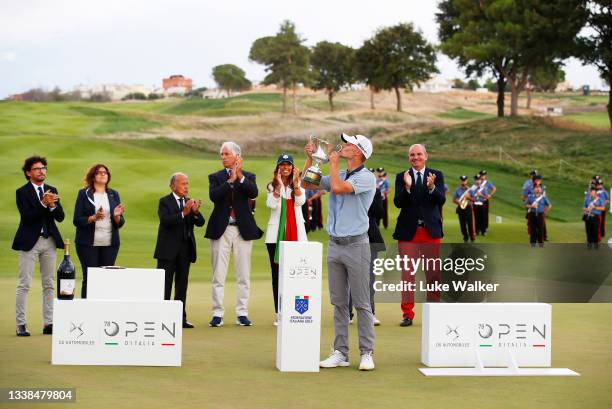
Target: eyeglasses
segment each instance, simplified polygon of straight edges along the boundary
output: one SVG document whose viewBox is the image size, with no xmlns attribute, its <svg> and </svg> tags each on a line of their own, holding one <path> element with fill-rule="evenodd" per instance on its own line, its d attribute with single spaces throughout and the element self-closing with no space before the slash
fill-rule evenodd
<svg viewBox="0 0 612 409">
<path fill-rule="evenodd" d="M 39 167 L 31 168 L 31 171 L 44 171 L 42 170 L 46 171 L 47 169 L 47 167 L 45 166 L 41 167 Z"/>
<path fill-rule="evenodd" d="M 104 171 L 96 171 L 96 173 L 95 171 L 96 175 L 108 175 L 108 172 Z"/>
</svg>

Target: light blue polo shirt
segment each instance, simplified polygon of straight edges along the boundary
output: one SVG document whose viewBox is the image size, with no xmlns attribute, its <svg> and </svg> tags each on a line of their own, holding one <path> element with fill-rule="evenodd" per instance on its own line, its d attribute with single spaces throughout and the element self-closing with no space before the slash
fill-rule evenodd
<svg viewBox="0 0 612 409">
<path fill-rule="evenodd" d="M 342 195 L 337 195 L 331 192 L 331 186 L 329 176 L 322 177 L 320 186 L 330 193 L 328 201 L 328 210 L 326 230 L 330 236 L 339 237 L 355 236 L 367 233 L 369 225 L 368 211 L 374 198 L 376 187 L 376 178 L 373 173 L 364 167 L 360 170 L 350 175 L 348 181 L 353 187 L 354 192 Z M 346 174 L 346 170 L 340 170 L 339 175 L 341 180 L 345 180 Z"/>
</svg>

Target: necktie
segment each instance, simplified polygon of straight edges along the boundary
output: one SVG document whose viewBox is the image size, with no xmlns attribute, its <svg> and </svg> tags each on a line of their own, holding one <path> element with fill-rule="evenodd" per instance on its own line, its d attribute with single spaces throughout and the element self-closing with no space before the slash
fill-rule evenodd
<svg viewBox="0 0 612 409">
<path fill-rule="evenodd" d="M 186 223 L 183 226 L 183 238 L 184 240 L 188 239 L 190 235 L 189 233 L 189 229 Z M 185 199 L 181 197 L 180 199 L 179 197 L 179 208 L 180 212 L 182 212 L 184 208 L 184 201 Z"/>
<path fill-rule="evenodd" d="M 46 218 L 44 221 L 43 219 L 42 229 L 41 233 L 44 238 L 48 238 L 48 231 Z M 37 189 L 38 191 L 39 200 L 42 202 L 44 196 L 43 189 L 40 185 Z"/>
<path fill-rule="evenodd" d="M 417 190 L 419 198 L 421 198 L 423 195 L 423 183 L 422 176 L 420 172 L 418 172 L 417 181 Z"/>
</svg>

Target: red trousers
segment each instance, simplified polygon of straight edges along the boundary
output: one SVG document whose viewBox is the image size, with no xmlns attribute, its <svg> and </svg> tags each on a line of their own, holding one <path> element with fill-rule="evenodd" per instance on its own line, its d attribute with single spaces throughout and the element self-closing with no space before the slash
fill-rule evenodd
<svg viewBox="0 0 612 409">
<path fill-rule="evenodd" d="M 433 238 L 425 227 L 418 227 L 414 237 L 411 241 L 398 241 L 398 250 L 401 257 L 407 256 L 408 258 L 415 259 L 421 258 L 422 255 L 424 259 L 438 259 L 440 251 L 441 238 Z M 414 292 L 410 291 L 402 292 L 401 308 L 403 313 L 403 318 L 407 318 L 414 319 Z M 426 280 L 428 284 L 435 283 L 440 281 L 440 270 L 436 268 L 429 270 L 425 269 Z M 411 274 L 411 271 L 402 269 L 402 280 L 405 282 L 415 283 L 415 274 Z M 440 295 L 439 291 L 427 291 L 427 302 L 440 302 Z"/>
</svg>

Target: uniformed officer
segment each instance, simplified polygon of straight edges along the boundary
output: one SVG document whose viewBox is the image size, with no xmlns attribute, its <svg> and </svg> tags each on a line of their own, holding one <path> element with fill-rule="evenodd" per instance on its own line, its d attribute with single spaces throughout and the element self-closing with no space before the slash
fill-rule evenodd
<svg viewBox="0 0 612 409">
<path fill-rule="evenodd" d="M 601 239 L 599 229 L 601 213 L 605 211 L 604 200 L 603 198 L 597 195 L 597 187 L 593 186 L 589 190 L 589 197 L 585 199 L 583 207 L 583 219 L 585 223 L 587 241 L 587 245 L 589 249 L 593 248 L 597 249 Z"/>
<path fill-rule="evenodd" d="M 453 194 L 453 202 L 457 205 L 456 212 L 458 215 L 461 232 L 463 236 L 463 241 L 467 243 L 468 237 L 471 242 L 475 241 L 474 210 L 473 203 L 474 199 L 471 194 L 475 185 L 471 188 L 468 187 L 467 181 L 468 177 L 463 174 L 460 178 L 460 185 Z"/>
<path fill-rule="evenodd" d="M 486 237 L 486 231 L 484 219 L 485 215 L 484 210 L 484 203 L 489 197 L 488 191 L 485 185 L 481 181 L 480 174 L 476 174 L 474 177 L 474 183 L 475 185 L 473 197 L 474 197 L 474 202 L 473 204 L 474 208 L 475 230 L 477 235 L 479 234 Z"/>
<path fill-rule="evenodd" d="M 377 219 L 377 225 L 382 220 L 384 229 L 388 229 L 388 197 L 390 190 L 390 186 L 389 182 L 387 178 L 387 174 L 383 167 L 376 168 L 377 174 L 377 187 L 380 191 L 382 196 L 383 204 L 383 214 L 382 219 Z"/>
<path fill-rule="evenodd" d="M 533 188 L 533 181 L 535 176 L 538 175 L 538 171 L 535 169 L 529 173 L 529 178 L 523 183 L 522 190 L 522 201 L 523 203 L 527 200 L 527 195 L 530 193 Z"/>
<path fill-rule="evenodd" d="M 540 184 L 536 184 L 533 193 L 529 194 L 525 204 L 527 211 L 529 227 L 530 242 L 532 247 L 535 247 L 537 242 L 539 247 L 543 247 L 544 237 L 544 219 L 545 215 L 550 209 L 552 205 L 546 196 Z"/>
</svg>

